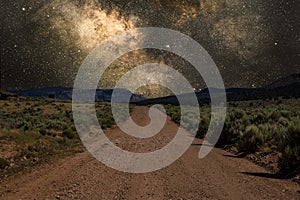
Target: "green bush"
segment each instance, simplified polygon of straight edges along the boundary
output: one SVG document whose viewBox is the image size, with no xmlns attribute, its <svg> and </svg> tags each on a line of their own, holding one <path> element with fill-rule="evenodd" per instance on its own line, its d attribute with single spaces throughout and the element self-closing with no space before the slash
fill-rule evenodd
<svg viewBox="0 0 300 200">
<path fill-rule="evenodd" d="M 240 123 L 233 119 L 231 115 L 227 115 L 225 121 L 224 127 L 217 144 L 218 147 L 222 147 L 229 144 L 233 144 L 240 138 L 242 127 L 241 129 Z"/>
<path fill-rule="evenodd" d="M 77 136 L 76 131 L 75 133 L 72 129 L 68 128 L 69 129 L 65 129 L 62 134 L 62 136 L 68 138 L 68 139 L 72 139 L 77 138 Z"/>
<path fill-rule="evenodd" d="M 46 128 L 48 129 L 61 130 L 67 129 L 68 126 L 66 122 L 60 119 L 51 119 L 53 120 L 49 120 L 46 124 Z"/>
<path fill-rule="evenodd" d="M 197 137 L 200 138 L 204 138 L 204 137 L 207 132 L 210 122 L 210 116 L 202 114 L 204 115 L 200 116 L 200 120 L 199 127 L 197 134 Z"/>
<path fill-rule="evenodd" d="M 281 151 L 281 156 L 279 161 L 279 165 L 282 171 L 283 170 L 296 170 L 300 171 L 299 167 L 300 165 L 300 120 L 296 120 L 286 128 L 286 132 L 282 133 L 281 141 L 279 145 L 280 153 Z"/>
<path fill-rule="evenodd" d="M 47 135 L 47 131 L 45 129 L 41 129 L 40 131 L 39 129 L 39 133 L 44 136 Z"/>
<path fill-rule="evenodd" d="M 100 118 L 100 122 L 99 122 L 103 129 L 107 129 L 112 127 L 115 123 L 113 118 L 109 117 L 111 118 L 107 118 L 103 117 L 104 118 Z"/>
<path fill-rule="evenodd" d="M 278 164 L 281 170 L 291 172 L 296 171 L 300 172 L 300 117 L 299 101 L 297 100 L 290 101 L 289 104 L 283 101 L 278 105 L 273 101 L 267 101 L 258 103 L 262 106 L 257 107 L 254 101 L 249 108 L 249 102 L 229 102 L 232 107 L 228 107 L 226 119 L 223 130 L 217 144 L 218 147 L 223 147 L 226 145 L 233 145 L 237 147 L 239 151 L 242 151 L 247 154 L 257 152 L 279 152 L 281 156 Z M 211 111 L 205 107 L 201 107 L 201 117 L 197 137 L 203 138 L 205 135 L 210 122 Z M 172 120 L 179 124 L 181 116 L 179 107 L 168 105 L 165 107 L 168 115 L 171 116 Z M 190 120 L 189 116 L 184 118 L 187 122 Z M 216 122 L 212 122 L 214 126 Z"/>
<path fill-rule="evenodd" d="M 190 131 L 194 132 L 197 131 L 198 126 L 197 123 L 197 116 L 194 112 L 190 111 L 185 112 L 187 113 L 183 113 L 182 117 L 180 118 L 182 118 L 182 122 L 181 126 L 187 130 Z"/>
<path fill-rule="evenodd" d="M 0 169 L 6 169 L 4 168 L 9 167 L 9 163 L 6 159 L 0 158 Z"/>
<path fill-rule="evenodd" d="M 278 121 L 279 125 L 283 126 L 284 127 L 290 126 L 289 125 L 289 120 L 288 119 L 284 117 L 280 117 Z"/>
<path fill-rule="evenodd" d="M 251 126 L 247 126 L 245 131 L 242 135 L 241 138 L 237 143 L 237 145 L 238 149 L 244 152 L 249 153 L 253 153 L 259 150 L 260 146 L 264 143 L 264 136 L 257 126 L 255 125 L 249 125 Z"/>
</svg>

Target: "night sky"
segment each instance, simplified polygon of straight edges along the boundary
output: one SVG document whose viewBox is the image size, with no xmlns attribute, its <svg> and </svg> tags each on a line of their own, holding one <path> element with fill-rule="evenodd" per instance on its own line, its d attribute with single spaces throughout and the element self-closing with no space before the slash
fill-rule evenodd
<svg viewBox="0 0 300 200">
<path fill-rule="evenodd" d="M 0 1 L 1 81 L 2 89 L 32 88 L 54 86 L 72 86 L 78 69 L 82 61 L 95 46 L 106 38 L 122 31 L 138 27 L 156 26 L 177 30 L 188 35 L 200 43 L 214 59 L 223 77 L 226 87 L 260 87 L 278 79 L 294 73 L 300 73 L 300 5 L 299 0 L 203 0 L 147 0 L 143 1 L 133 0 L 122 1 L 118 0 L 109 1 L 79 0 L 14 0 L 14 1 Z M 186 75 L 193 85 L 198 88 L 205 87 L 200 77 L 194 75 L 192 68 L 183 60 L 167 52 L 141 50 L 125 55 L 114 63 L 112 65 L 100 84 L 101 87 L 113 87 L 115 81 L 127 71 L 135 66 L 152 61 L 169 64 Z"/>
</svg>

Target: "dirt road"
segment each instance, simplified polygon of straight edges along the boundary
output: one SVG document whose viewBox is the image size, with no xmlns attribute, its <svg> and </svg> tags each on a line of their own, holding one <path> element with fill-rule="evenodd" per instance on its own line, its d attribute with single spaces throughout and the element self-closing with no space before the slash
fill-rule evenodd
<svg viewBox="0 0 300 200">
<path fill-rule="evenodd" d="M 272 178 L 268 172 L 262 168 L 246 160 L 233 157 L 229 153 L 219 149 L 214 149 L 209 156 L 202 160 L 198 159 L 198 155 L 201 143 L 201 140 L 195 139 L 193 144 L 181 158 L 166 168 L 155 172 L 143 174 L 130 174 L 117 171 L 107 167 L 95 159 L 87 152 L 79 154 L 63 159 L 53 159 L 53 162 L 44 164 L 33 169 L 28 173 L 15 177 L 11 177 L 1 180 L 0 191 L 0 199 L 113 199 L 248 199 L 300 199 L 300 186 L 287 180 Z M 131 151 L 144 152 L 152 151 L 161 147 L 169 142 L 178 128 L 169 118 L 165 127 L 158 135 L 153 138 L 147 139 L 135 139 L 125 135 L 117 128 L 109 130 L 106 133 L 109 138 L 121 147 Z M 138 124 L 145 125 L 150 121 L 147 116 L 148 112 L 147 107 L 136 107 L 133 112 L 133 117 Z"/>
</svg>

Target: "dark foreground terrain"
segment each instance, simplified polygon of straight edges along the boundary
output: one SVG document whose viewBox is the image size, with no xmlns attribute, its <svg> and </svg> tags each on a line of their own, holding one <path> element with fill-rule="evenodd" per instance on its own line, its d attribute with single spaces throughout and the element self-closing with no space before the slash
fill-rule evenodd
<svg viewBox="0 0 300 200">
<path fill-rule="evenodd" d="M 0 198 L 3 199 L 300 199 L 299 185 L 287 179 L 280 179 L 275 177 L 263 168 L 256 165 L 251 162 L 244 159 L 238 158 L 227 152 L 219 149 L 214 149 L 209 156 L 202 160 L 198 159 L 198 153 L 202 141 L 195 138 L 194 143 L 182 157 L 174 163 L 166 168 L 155 172 L 144 174 L 130 174 L 116 171 L 107 167 L 96 160 L 87 152 L 80 153 L 64 158 L 54 158 L 47 162 L 31 169 L 21 174 L 6 177 L 1 179 L 0 190 Z M 177 125 L 168 119 L 167 123 L 163 130 L 156 136 L 152 138 L 144 140 L 130 138 L 125 135 L 117 128 L 107 130 L 106 133 L 112 141 L 121 147 L 131 151 L 145 152 L 159 148 L 169 142 L 178 128 Z M 135 107 L 133 111 L 132 115 L 136 122 L 141 125 L 146 125 L 149 121 L 147 107 Z"/>
</svg>

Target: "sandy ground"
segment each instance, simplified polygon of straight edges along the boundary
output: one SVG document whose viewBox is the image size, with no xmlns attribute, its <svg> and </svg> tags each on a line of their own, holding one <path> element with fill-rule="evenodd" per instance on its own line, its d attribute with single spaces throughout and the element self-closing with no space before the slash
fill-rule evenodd
<svg viewBox="0 0 300 200">
<path fill-rule="evenodd" d="M 103 164 L 95 159 L 87 152 L 82 153 L 62 159 L 53 159 L 53 163 L 46 163 L 30 170 L 31 171 L 20 175 L 3 179 L 0 183 L 0 199 L 102 199 L 185 199 L 280 199 L 300 199 L 299 185 L 288 180 L 278 179 L 274 178 L 264 169 L 244 159 L 236 158 L 229 153 L 219 149 L 214 149 L 209 156 L 203 159 L 198 159 L 198 154 L 202 140 L 195 139 L 193 144 L 183 156 L 171 165 L 163 169 L 151 173 L 139 174 L 131 174 L 117 171 L 107 167 Z M 160 148 L 165 145 L 174 137 L 174 133 L 178 130 L 178 126 L 168 119 L 164 128 L 159 134 L 152 138 L 148 139 L 138 139 L 127 136 L 117 128 L 106 131 L 107 136 L 119 146 L 130 151 L 141 152 L 153 151 Z M 136 107 L 133 112 L 132 116 L 137 123 L 141 125 L 145 125 L 149 122 L 147 107 Z"/>
</svg>

